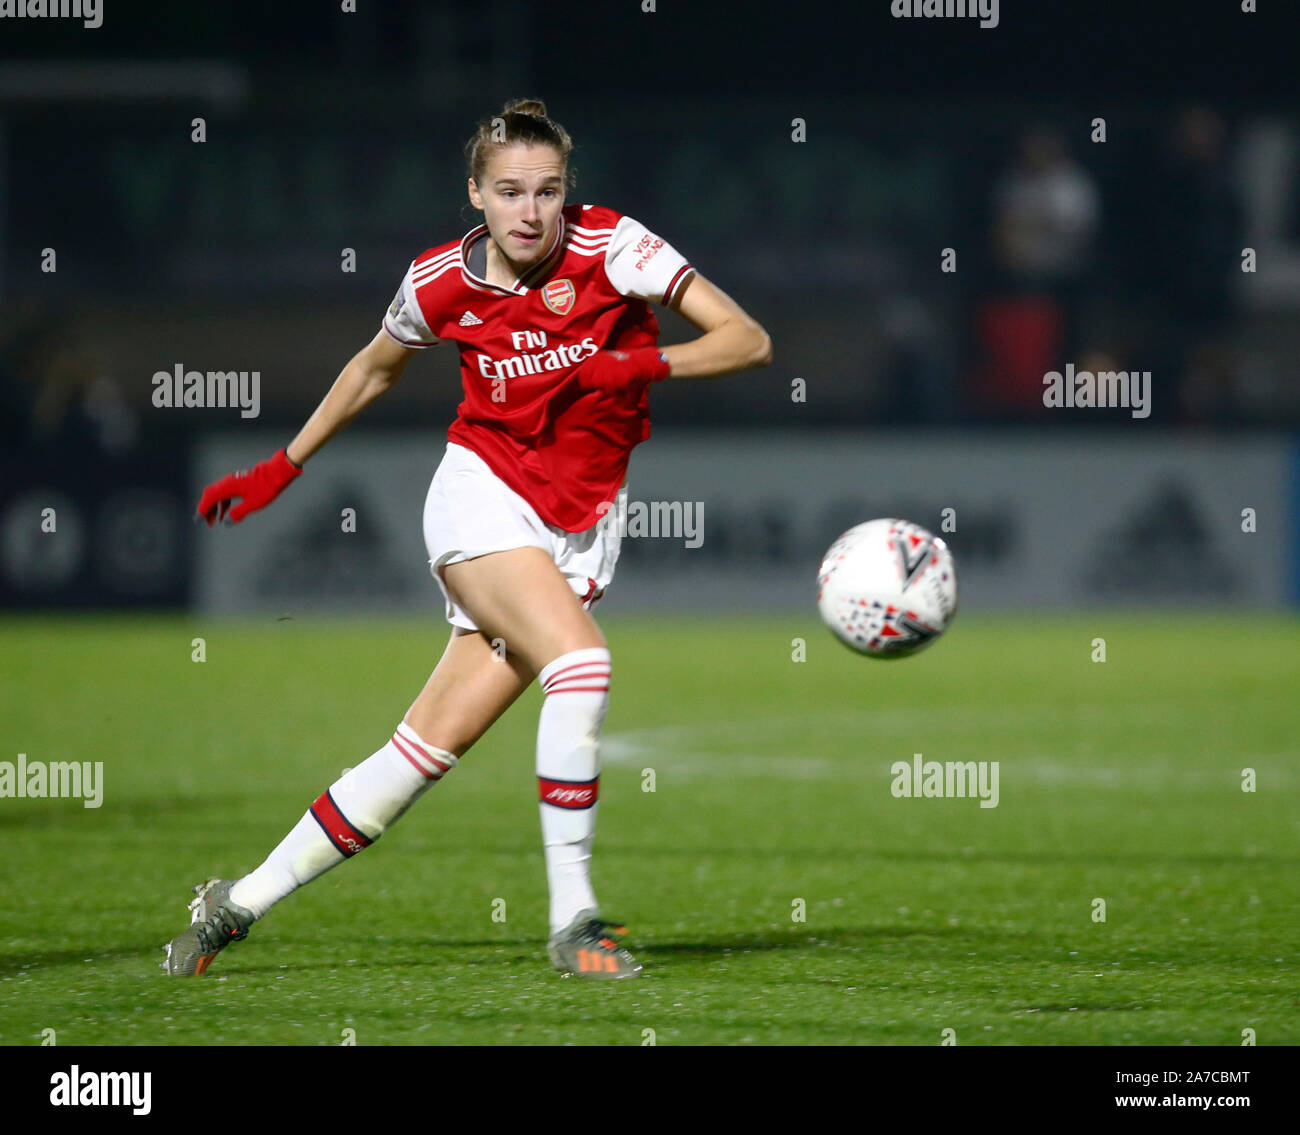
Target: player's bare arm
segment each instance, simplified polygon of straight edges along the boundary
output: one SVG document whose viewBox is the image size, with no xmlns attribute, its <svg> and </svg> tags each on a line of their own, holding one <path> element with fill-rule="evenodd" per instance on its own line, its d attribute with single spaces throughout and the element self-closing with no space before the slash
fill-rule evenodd
<svg viewBox="0 0 1300 1135">
<path fill-rule="evenodd" d="M 298 434 L 286 449 L 286 454 L 294 464 L 301 466 L 364 409 L 394 385 L 400 377 L 411 357 L 419 352 L 399 345 L 388 333 L 381 329 L 370 343 L 355 355 L 345 366 L 329 391 Z"/>
<path fill-rule="evenodd" d="M 694 340 L 661 348 L 670 365 L 669 377 L 715 377 L 769 364 L 772 356 L 770 338 L 762 326 L 744 311 L 738 303 L 699 273 L 695 273 L 687 282 L 673 309 L 706 333 Z"/>
<path fill-rule="evenodd" d="M 368 405 L 396 382 L 414 351 L 399 344 L 383 330 L 344 367 L 330 390 L 294 440 L 271 458 L 250 469 L 232 473 L 206 487 L 196 510 L 210 525 L 228 518 L 231 523 L 239 523 L 245 516 L 270 504 L 301 474 L 303 463 Z"/>
</svg>

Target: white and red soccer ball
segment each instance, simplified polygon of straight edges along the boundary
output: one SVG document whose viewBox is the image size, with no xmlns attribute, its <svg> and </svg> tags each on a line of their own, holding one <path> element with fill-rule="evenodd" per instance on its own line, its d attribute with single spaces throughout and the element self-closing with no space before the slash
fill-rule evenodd
<svg viewBox="0 0 1300 1135">
<path fill-rule="evenodd" d="M 958 592 L 954 559 L 945 542 L 917 524 L 901 519 L 874 519 L 847 530 L 829 547 L 818 573 L 818 607 L 823 620 L 835 636 L 852 649 L 870 657 L 886 659 L 904 658 L 927 647 L 945 631 L 957 610 Z"/>
</svg>

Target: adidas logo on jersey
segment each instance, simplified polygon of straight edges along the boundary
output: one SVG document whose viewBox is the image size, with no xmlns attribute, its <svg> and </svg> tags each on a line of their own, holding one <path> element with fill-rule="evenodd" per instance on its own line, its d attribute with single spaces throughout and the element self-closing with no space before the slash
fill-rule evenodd
<svg viewBox="0 0 1300 1135">
<path fill-rule="evenodd" d="M 479 325 L 483 323 L 481 319 L 477 317 L 467 309 L 458 322 L 461 327 Z"/>
</svg>

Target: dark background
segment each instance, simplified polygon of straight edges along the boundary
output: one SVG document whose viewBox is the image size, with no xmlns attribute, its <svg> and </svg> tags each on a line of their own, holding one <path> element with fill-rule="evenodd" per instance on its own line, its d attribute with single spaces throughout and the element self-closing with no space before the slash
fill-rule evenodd
<svg viewBox="0 0 1300 1135">
<path fill-rule="evenodd" d="M 1068 4 L 1005 0 L 992 30 L 971 19 L 893 19 L 888 0 L 849 5 L 642 3 L 360 2 L 357 14 L 330 3 L 159 6 L 103 0 L 101 28 L 53 18 L 0 20 L 0 378 L 6 501 L 42 472 L 75 496 L 86 484 L 173 487 L 175 517 L 190 507 L 173 482 L 189 445 L 204 431 L 241 427 L 237 409 L 183 413 L 150 405 L 156 370 L 259 370 L 262 424 L 292 435 L 348 358 L 372 336 L 410 258 L 470 228 L 462 147 L 477 122 L 514 96 L 540 96 L 576 139 L 577 200 L 610 204 L 656 229 L 764 323 L 776 343 L 773 367 L 747 379 L 656 389 L 655 421 L 664 426 L 791 424 L 790 381 L 802 376 L 815 394 L 799 410 L 799 426 L 1134 431 L 1156 425 L 1198 436 L 1269 430 L 1300 424 L 1295 358 L 1300 347 L 1300 118 L 1295 79 L 1296 6 L 1267 0 L 1251 15 L 1233 1 Z M 1041 376 L 1071 360 L 1081 368 L 1151 370 L 1153 415 L 1140 421 L 1121 409 L 1080 418 L 1044 411 Z M 455 355 L 434 351 L 365 416 L 368 425 L 427 426 L 439 438 L 460 397 Z M 185 598 L 184 569 L 152 591 L 161 603 Z M 666 342 L 691 333 L 675 316 L 663 317 Z M 112 602 L 115 594 L 85 585 L 78 602 Z M 1258 272 L 1240 271 L 1244 247 L 1256 249 Z M 190 141 L 193 118 L 205 118 L 207 141 Z M 955 250 L 957 272 L 940 271 L 942 249 Z M 43 249 L 56 250 L 57 272 L 41 272 Z M 1090 140 L 1096 117 L 1106 119 L 1106 143 Z M 343 249 L 355 250 L 356 271 L 340 271 Z M 807 141 L 791 141 L 793 119 L 805 120 Z M 188 533 L 168 539 L 183 558 Z"/>
</svg>

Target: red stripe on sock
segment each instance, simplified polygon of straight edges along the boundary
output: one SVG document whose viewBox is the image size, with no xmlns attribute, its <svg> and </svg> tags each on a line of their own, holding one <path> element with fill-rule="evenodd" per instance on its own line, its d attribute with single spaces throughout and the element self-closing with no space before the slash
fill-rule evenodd
<svg viewBox="0 0 1300 1135">
<path fill-rule="evenodd" d="M 582 663 L 576 663 L 561 669 L 548 677 L 543 685 L 543 689 L 549 689 L 558 679 L 576 670 L 590 670 L 594 667 L 598 669 L 580 676 L 587 677 L 593 677 L 600 676 L 608 678 L 611 670 L 610 663 L 602 661 L 590 661 Z"/>
<path fill-rule="evenodd" d="M 420 754 L 440 771 L 432 774 L 422 764 L 414 751 L 414 746 L 404 738 L 395 733 L 391 741 L 401 754 L 428 779 L 438 780 L 451 766 L 446 764 L 426 753 Z"/>
<path fill-rule="evenodd" d="M 543 687 L 544 693 L 549 693 L 556 689 L 577 683 L 602 684 L 608 686 L 611 676 L 608 670 L 595 670 L 585 673 L 571 674 L 548 681 Z"/>
<path fill-rule="evenodd" d="M 422 775 L 427 779 L 435 778 L 409 754 L 397 746 L 399 753 Z"/>
<path fill-rule="evenodd" d="M 560 693 L 577 692 L 608 692 L 610 686 L 606 685 L 599 686 L 566 686 L 559 688 L 545 690 L 547 696 Z"/>
<path fill-rule="evenodd" d="M 577 782 L 551 779 L 539 776 L 539 798 L 541 802 L 557 807 L 574 810 L 582 810 L 594 806 L 597 801 L 599 777 L 589 781 Z"/>
<path fill-rule="evenodd" d="M 338 808 L 327 789 L 312 805 L 311 813 L 336 848 L 344 855 L 349 857 L 369 846 L 373 841 L 349 823 Z"/>
</svg>

